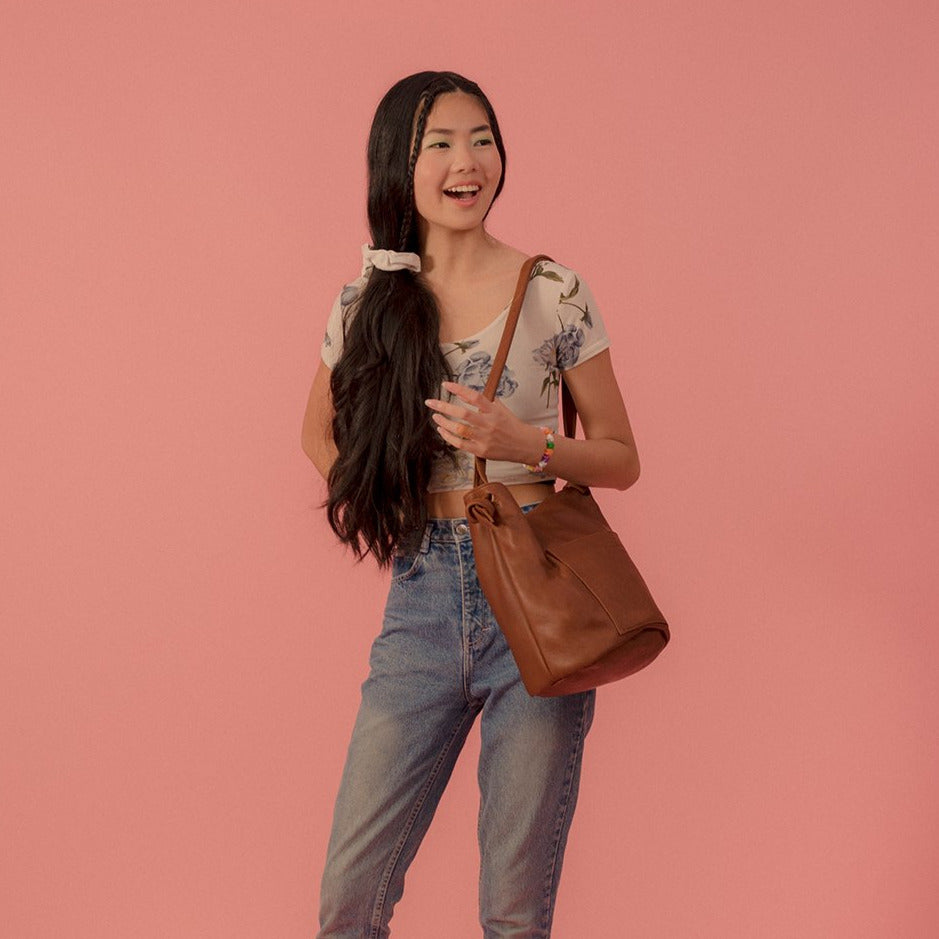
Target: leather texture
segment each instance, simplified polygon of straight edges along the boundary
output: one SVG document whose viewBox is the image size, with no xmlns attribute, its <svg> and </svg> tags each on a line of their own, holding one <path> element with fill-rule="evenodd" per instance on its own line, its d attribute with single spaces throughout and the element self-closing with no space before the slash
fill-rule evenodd
<svg viewBox="0 0 939 939">
<path fill-rule="evenodd" d="M 479 581 L 517 662 L 526 689 L 531 695 L 554 696 L 579 692 L 626 677 L 652 662 L 670 640 L 670 628 L 616 533 L 609 526 L 587 487 L 570 483 L 524 514 L 505 484 L 486 480 L 485 460 L 476 459 L 476 486 L 464 496 Z M 497 355 L 484 394 L 492 401 L 501 375 L 534 263 L 548 257 L 539 255 L 529 259 L 523 267 Z M 562 381 L 565 436 L 573 437 L 576 429 L 576 405 Z"/>
</svg>

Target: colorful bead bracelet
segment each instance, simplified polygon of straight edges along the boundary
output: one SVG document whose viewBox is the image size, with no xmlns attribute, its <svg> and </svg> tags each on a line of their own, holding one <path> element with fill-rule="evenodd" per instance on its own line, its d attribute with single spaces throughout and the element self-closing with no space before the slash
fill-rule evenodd
<svg viewBox="0 0 939 939">
<path fill-rule="evenodd" d="M 539 427 L 545 436 L 545 446 L 544 451 L 539 462 L 534 465 L 528 464 L 524 464 L 526 469 L 530 472 L 535 473 L 543 473 L 552 455 L 555 448 L 555 441 L 554 434 L 549 427 Z"/>
</svg>

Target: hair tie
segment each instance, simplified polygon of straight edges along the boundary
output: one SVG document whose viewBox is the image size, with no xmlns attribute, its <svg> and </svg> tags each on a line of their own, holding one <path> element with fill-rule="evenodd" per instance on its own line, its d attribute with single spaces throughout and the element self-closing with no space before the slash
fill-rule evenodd
<svg viewBox="0 0 939 939">
<path fill-rule="evenodd" d="M 398 252 L 390 250 L 373 248 L 366 244 L 362 246 L 363 265 L 362 276 L 366 276 L 372 267 L 389 272 L 403 270 L 410 270 L 418 274 L 421 269 L 421 262 L 419 254 L 407 252 Z"/>
</svg>

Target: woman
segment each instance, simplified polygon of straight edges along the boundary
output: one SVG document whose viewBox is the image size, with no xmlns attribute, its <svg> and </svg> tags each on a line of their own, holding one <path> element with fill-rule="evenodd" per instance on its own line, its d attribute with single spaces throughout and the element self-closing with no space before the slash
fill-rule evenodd
<svg viewBox="0 0 939 939">
<path fill-rule="evenodd" d="M 303 448 L 328 482 L 327 518 L 342 542 L 392 568 L 392 581 L 381 633 L 375 642 L 337 801 L 321 894 L 320 937 L 384 937 L 403 882 L 473 720 L 480 716 L 480 919 L 485 937 L 549 937 L 561 864 L 578 788 L 584 739 L 593 717 L 594 692 L 551 698 L 530 698 L 477 582 L 462 496 L 473 484 L 473 456 L 487 458 L 489 480 L 505 481 L 522 507 L 540 503 L 558 477 L 592 486 L 625 489 L 638 478 L 639 465 L 629 421 L 611 365 L 605 331 L 588 288 L 572 270 L 543 261 L 535 267 L 495 402 L 481 396 L 525 254 L 495 239 L 485 229 L 485 219 L 505 180 L 505 151 L 493 108 L 476 84 L 450 72 L 421 72 L 394 84 L 377 108 L 368 145 L 368 214 L 374 248 L 364 247 L 365 269 L 335 302 L 304 418 Z M 575 398 L 586 440 L 555 439 L 560 371 Z"/>
</svg>

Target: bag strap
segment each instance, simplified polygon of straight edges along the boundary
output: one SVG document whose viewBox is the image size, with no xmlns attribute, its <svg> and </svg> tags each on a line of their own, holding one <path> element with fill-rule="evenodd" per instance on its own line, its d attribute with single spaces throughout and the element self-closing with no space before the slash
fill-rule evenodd
<svg viewBox="0 0 939 939">
<path fill-rule="evenodd" d="M 540 254 L 528 258 L 522 266 L 501 339 L 483 394 L 488 400 L 493 401 L 507 360 L 508 354 L 516 329 L 523 303 L 535 264 L 543 260 L 552 261 L 548 255 Z M 565 383 L 561 380 L 559 389 L 563 413 L 564 436 L 571 437 L 575 436 L 577 414 L 576 405 Z M 488 483 L 485 458 L 475 457 L 474 485 L 479 486 Z"/>
</svg>

